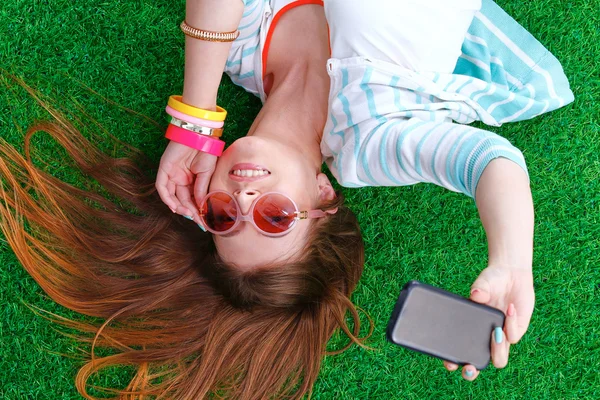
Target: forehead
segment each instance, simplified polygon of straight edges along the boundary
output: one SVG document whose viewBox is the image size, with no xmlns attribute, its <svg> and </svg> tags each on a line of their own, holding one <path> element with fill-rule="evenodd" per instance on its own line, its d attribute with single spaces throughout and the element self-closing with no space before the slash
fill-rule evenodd
<svg viewBox="0 0 600 400">
<path fill-rule="evenodd" d="M 258 232 L 255 227 L 246 222 L 243 222 L 238 235 L 229 237 L 214 235 L 213 238 L 219 255 L 223 261 L 233 264 L 240 268 L 249 269 L 267 264 L 280 263 L 295 260 L 303 256 L 303 252 L 307 245 L 307 238 L 309 231 L 310 224 L 308 220 L 300 220 L 297 224 L 287 235 L 279 237 L 271 237 L 265 236 Z"/>
</svg>

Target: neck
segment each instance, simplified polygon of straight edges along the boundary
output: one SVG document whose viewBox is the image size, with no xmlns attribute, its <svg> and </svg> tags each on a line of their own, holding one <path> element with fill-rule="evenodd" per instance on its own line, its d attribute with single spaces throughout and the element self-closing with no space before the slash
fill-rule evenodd
<svg viewBox="0 0 600 400">
<path fill-rule="evenodd" d="M 322 162 L 320 144 L 327 115 L 327 108 L 329 84 L 329 78 L 323 65 L 311 65 L 307 63 L 307 65 L 296 65 L 284 71 L 274 71 L 273 85 L 266 101 L 247 135 L 266 137 L 300 148 L 310 161 L 320 173 Z"/>
</svg>

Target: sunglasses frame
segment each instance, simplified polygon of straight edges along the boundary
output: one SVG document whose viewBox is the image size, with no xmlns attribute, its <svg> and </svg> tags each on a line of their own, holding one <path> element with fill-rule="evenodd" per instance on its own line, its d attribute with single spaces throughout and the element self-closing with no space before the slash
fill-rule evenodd
<svg viewBox="0 0 600 400">
<path fill-rule="evenodd" d="M 215 194 L 222 193 L 227 195 L 234 201 L 237 212 L 236 220 L 231 228 L 225 231 L 215 231 L 209 227 L 204 218 L 205 215 L 199 209 L 199 216 L 205 228 L 210 232 L 217 235 L 225 235 L 233 231 L 238 227 L 240 223 L 245 221 L 249 222 L 263 235 L 271 237 L 279 237 L 288 234 L 297 224 L 299 220 L 318 218 L 325 217 L 336 213 L 338 208 L 324 211 L 319 209 L 313 210 L 300 211 L 296 203 L 288 196 L 280 192 L 267 192 L 259 195 L 251 204 L 247 213 L 243 214 L 239 203 L 234 195 L 226 191 L 218 190 L 207 194 L 201 201 L 202 209 L 208 198 Z M 279 233 L 270 233 L 263 230 L 255 223 L 253 215 L 256 204 L 260 199 L 270 195 L 279 195 L 288 199 L 294 207 L 295 211 L 294 221 L 290 227 L 284 231 Z"/>
</svg>

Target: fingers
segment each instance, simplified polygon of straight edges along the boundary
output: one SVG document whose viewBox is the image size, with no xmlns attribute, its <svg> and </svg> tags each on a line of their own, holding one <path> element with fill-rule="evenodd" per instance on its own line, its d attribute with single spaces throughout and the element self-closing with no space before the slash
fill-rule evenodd
<svg viewBox="0 0 600 400">
<path fill-rule="evenodd" d="M 505 334 L 501 327 L 497 327 L 492 331 L 491 344 L 491 353 L 493 365 L 497 368 L 504 368 L 508 363 L 510 343 L 506 339 Z"/>
<path fill-rule="evenodd" d="M 458 365 L 444 360 L 443 363 L 445 367 L 448 371 L 454 371 L 458 369 Z"/>
<path fill-rule="evenodd" d="M 168 174 L 161 170 L 158 171 L 155 186 L 161 199 L 173 212 L 186 216 L 191 216 L 196 220 L 197 211 L 197 207 L 191 197 L 191 191 L 190 186 L 182 185 L 177 185 L 174 181 L 169 179 Z M 199 221 L 194 221 L 198 223 Z"/>
<path fill-rule="evenodd" d="M 196 207 L 199 208 L 201 204 L 199 204 L 206 195 L 208 191 L 208 188 L 210 180 L 210 176 L 203 174 L 199 174 L 201 175 L 197 175 L 196 180 L 194 187 L 194 195 L 196 203 Z"/>
<path fill-rule="evenodd" d="M 462 377 L 466 380 L 471 381 L 475 380 L 478 376 L 479 372 L 474 366 L 470 365 L 465 365 L 463 368 L 462 373 Z"/>
<path fill-rule="evenodd" d="M 173 181 L 169 180 L 168 174 L 160 169 L 158 170 L 156 182 L 155 186 L 160 197 L 163 202 L 174 212 L 176 212 L 178 207 L 182 205 L 181 204 L 175 195 L 177 185 Z"/>
<path fill-rule="evenodd" d="M 497 327 L 492 331 L 491 338 L 491 353 L 493 365 L 497 368 L 503 368 L 508 364 L 510 344 L 506 337 L 505 333 L 501 327 Z M 479 371 L 472 365 L 465 365 L 462 370 L 462 375 L 465 380 L 473 381 L 479 375 Z M 454 371 L 458 369 L 458 365 L 448 361 L 443 361 L 444 367 L 449 371 Z M 513 306 L 511 302 L 511 306 Z"/>
<path fill-rule="evenodd" d="M 470 365 L 465 365 L 462 370 L 461 374 L 463 378 L 469 381 L 474 381 L 472 380 L 476 379 L 479 374 L 479 372 L 474 366 Z M 458 365 L 448 361 L 446 361 L 444 359 L 443 363 L 446 369 L 451 372 L 456 370 L 460 367 Z"/>
<path fill-rule="evenodd" d="M 207 153 L 203 153 L 196 157 L 191 165 L 190 170 L 196 177 L 196 181 L 194 187 L 194 196 L 198 204 L 205 196 L 208 191 L 209 184 L 212 176 L 215 170 L 218 157 Z"/>
<path fill-rule="evenodd" d="M 513 303 L 510 303 L 506 314 L 505 323 L 505 327 L 506 337 L 508 342 L 513 344 L 518 342 L 524 333 L 519 328 L 517 311 Z"/>
<path fill-rule="evenodd" d="M 484 303 L 484 304 L 489 302 L 491 298 L 491 290 L 489 282 L 485 279 L 479 276 L 478 280 L 477 278 L 471 287 L 470 299 L 478 303 Z"/>
<path fill-rule="evenodd" d="M 183 210 L 180 208 L 182 215 L 192 217 L 195 222 L 199 224 L 198 213 L 197 208 L 192 199 L 191 194 L 191 190 L 189 186 L 177 186 L 176 193 L 177 197 L 181 202 Z"/>
<path fill-rule="evenodd" d="M 504 332 L 501 327 L 497 327 L 492 333 L 491 342 L 491 352 L 493 365 L 497 368 L 504 368 L 508 363 L 510 343 L 506 339 Z M 479 375 L 479 371 L 472 365 L 465 365 L 462 370 L 462 375 L 464 379 L 471 381 L 475 379 Z M 443 361 L 444 367 L 449 371 L 454 371 L 458 369 L 458 365 L 448 361 Z"/>
</svg>

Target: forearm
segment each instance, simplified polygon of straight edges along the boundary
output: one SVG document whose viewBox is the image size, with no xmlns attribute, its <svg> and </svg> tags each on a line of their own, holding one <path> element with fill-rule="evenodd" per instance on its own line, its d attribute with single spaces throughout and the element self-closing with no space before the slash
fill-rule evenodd
<svg viewBox="0 0 600 400">
<path fill-rule="evenodd" d="M 232 42 L 212 42 L 193 38 L 186 36 L 185 43 L 185 61 L 183 99 L 185 103 L 204 109 L 215 110 L 217 94 L 224 68 Z M 223 32 L 228 32 L 236 30 L 242 17 L 244 6 L 242 0 L 186 0 L 186 23 L 192 27 L 208 31 Z"/>
<path fill-rule="evenodd" d="M 521 167 L 512 161 L 502 158 L 496 158 L 489 163 L 482 174 L 476 189 L 476 202 L 483 225 L 486 232 L 488 241 L 489 265 L 508 266 L 516 268 L 532 268 L 534 214 L 532 198 L 527 175 Z"/>
</svg>

